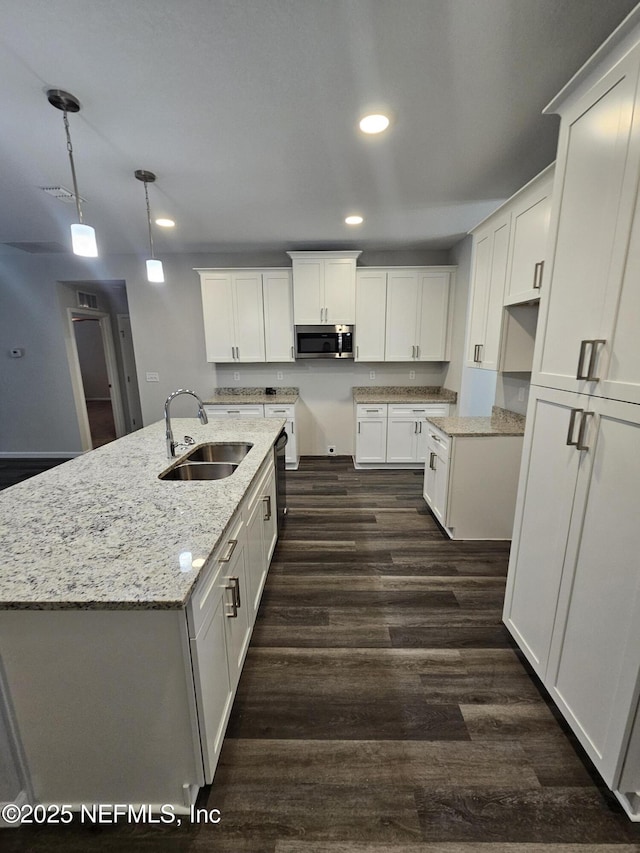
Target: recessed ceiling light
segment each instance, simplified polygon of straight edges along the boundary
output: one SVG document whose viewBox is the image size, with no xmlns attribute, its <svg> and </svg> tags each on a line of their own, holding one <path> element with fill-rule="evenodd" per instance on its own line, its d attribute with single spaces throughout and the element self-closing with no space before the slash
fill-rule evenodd
<svg viewBox="0 0 640 853">
<path fill-rule="evenodd" d="M 363 217 L 359 215 L 350 215 L 345 218 L 345 223 L 349 225 L 358 225 L 363 223 Z"/>
<path fill-rule="evenodd" d="M 390 122 L 387 116 L 380 114 L 372 114 L 364 117 L 360 120 L 359 125 L 360 129 L 365 133 L 372 134 L 380 133 L 388 128 Z"/>
<path fill-rule="evenodd" d="M 160 218 L 155 220 L 156 224 L 161 227 L 175 227 L 175 221 L 167 218 Z"/>
</svg>

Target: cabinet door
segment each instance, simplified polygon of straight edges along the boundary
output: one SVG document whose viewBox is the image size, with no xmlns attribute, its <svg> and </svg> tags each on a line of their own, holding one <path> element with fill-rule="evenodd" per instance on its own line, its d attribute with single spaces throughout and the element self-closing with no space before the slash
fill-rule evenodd
<svg viewBox="0 0 640 853">
<path fill-rule="evenodd" d="M 355 324 L 355 260 L 344 258 L 330 258 L 324 260 L 324 301 L 325 313 L 323 322 L 333 324 Z"/>
<path fill-rule="evenodd" d="M 358 270 L 356 280 L 355 361 L 385 361 L 385 356 L 386 296 L 387 290 L 387 273 L 383 271 Z"/>
<path fill-rule="evenodd" d="M 235 344 L 234 305 L 232 277 L 230 273 L 201 274 L 201 289 L 207 361 L 220 363 L 236 361 L 234 350 Z"/>
<path fill-rule="evenodd" d="M 551 208 L 552 179 L 547 179 L 527 192 L 515 203 L 512 213 L 509 270 L 505 292 L 505 305 L 529 301 L 539 298 L 544 272 L 544 266 Z"/>
<path fill-rule="evenodd" d="M 230 550 L 230 558 L 222 572 L 222 582 L 225 586 L 225 600 L 227 607 L 225 624 L 229 674 L 232 690 L 236 688 L 244 660 L 250 637 L 252 623 L 249 617 L 251 610 L 246 574 L 246 555 L 243 529 L 241 536 L 236 541 L 235 548 Z M 233 605 L 235 595 L 236 606 Z"/>
<path fill-rule="evenodd" d="M 259 493 L 252 501 L 250 498 L 246 521 L 247 579 L 248 595 L 247 604 L 249 611 L 250 620 L 253 624 L 257 612 L 264 583 L 267 569 L 264 557 L 263 528 L 263 507 Z"/>
<path fill-rule="evenodd" d="M 324 268 L 322 259 L 293 259 L 293 281 L 294 319 L 295 325 L 318 325 L 324 322 L 323 316 L 324 306 L 323 292 Z"/>
<path fill-rule="evenodd" d="M 447 359 L 447 342 L 449 306 L 450 273 L 425 272 L 419 274 L 420 287 L 419 332 L 417 340 L 417 358 L 421 361 L 441 361 Z"/>
<path fill-rule="evenodd" d="M 491 270 L 492 238 L 492 231 L 489 227 L 473 235 L 473 272 L 469 303 L 469 321 L 467 355 L 467 366 L 480 366 L 480 349 L 484 343 Z"/>
<path fill-rule="evenodd" d="M 417 457 L 417 447 L 418 421 L 410 415 L 400 416 L 393 416 L 389 415 L 387 429 L 387 447 L 386 462 L 415 462 Z"/>
<path fill-rule="evenodd" d="M 387 449 L 387 420 L 386 416 L 380 417 L 359 419 L 357 423 L 356 446 L 356 463 L 377 463 L 387 461 L 386 455 Z"/>
<path fill-rule="evenodd" d="M 639 669 L 640 629 L 640 527 L 638 523 L 640 470 L 640 411 L 638 406 L 607 400 L 592 400 L 590 422 L 584 436 L 586 464 L 579 471 L 547 677 L 545 683 L 604 779 L 611 787 L 621 764 L 626 733 L 637 703 L 636 690 Z"/>
<path fill-rule="evenodd" d="M 198 721 L 203 752 L 205 783 L 210 784 L 213 778 L 225 731 L 233 696 L 228 669 L 225 625 L 226 621 L 224 587 L 218 586 L 207 604 L 208 612 L 196 638 L 190 640 L 191 655 L 196 693 Z"/>
<path fill-rule="evenodd" d="M 574 417 L 574 429 L 570 430 L 573 411 L 587 408 L 588 400 L 584 395 L 572 394 L 532 386 L 528 409 L 505 600 L 504 621 L 538 675 L 543 679 L 546 671 L 578 469 L 585 462 L 583 453 L 566 443 L 577 439 L 579 417 Z"/>
<path fill-rule="evenodd" d="M 441 448 L 432 442 L 428 442 L 426 452 L 424 490 L 424 497 L 436 518 L 442 525 L 446 526 L 449 469 L 449 460 L 447 455 L 442 452 Z"/>
<path fill-rule="evenodd" d="M 276 477 L 275 470 L 272 469 L 269 476 L 265 482 L 261 495 L 262 511 L 263 535 L 263 556 L 265 568 L 265 576 L 268 569 L 278 537 L 277 516 L 276 487 Z"/>
<path fill-rule="evenodd" d="M 510 217 L 508 214 L 493 225 L 493 242 L 491 264 L 490 282 L 487 305 L 484 340 L 480 353 L 481 362 L 479 366 L 485 369 L 497 370 L 500 351 L 500 341 L 502 325 L 502 319 L 510 234 Z"/>
<path fill-rule="evenodd" d="M 294 419 L 288 419 L 285 427 L 288 439 L 285 449 L 285 465 L 297 468 L 299 461 L 297 446 L 297 438 Z"/>
<path fill-rule="evenodd" d="M 264 324 L 264 313 L 262 291 L 262 275 L 258 272 L 250 271 L 233 273 L 234 306 L 236 339 L 236 350 L 237 360 L 244 362 L 265 362 Z"/>
<path fill-rule="evenodd" d="M 411 361 L 416 359 L 418 310 L 420 285 L 417 271 L 389 271 L 387 281 L 386 341 L 385 346 L 385 361 Z"/>
<path fill-rule="evenodd" d="M 603 351 L 612 344 L 602 323 L 607 303 L 617 303 L 627 249 L 640 163 L 640 124 L 633 120 L 639 49 L 634 49 L 563 115 L 558 151 L 556 192 L 552 214 L 550 246 L 553 250 L 549 284 L 541 293 L 540 339 L 534 357 L 534 384 L 598 394 L 596 382 L 587 379 L 592 352 L 596 376 Z M 605 339 L 605 344 L 588 344 Z"/>
<path fill-rule="evenodd" d="M 270 362 L 290 362 L 294 360 L 293 299 L 291 274 L 289 270 L 276 270 L 262 273 L 264 312 L 265 348 L 265 361 Z"/>
</svg>

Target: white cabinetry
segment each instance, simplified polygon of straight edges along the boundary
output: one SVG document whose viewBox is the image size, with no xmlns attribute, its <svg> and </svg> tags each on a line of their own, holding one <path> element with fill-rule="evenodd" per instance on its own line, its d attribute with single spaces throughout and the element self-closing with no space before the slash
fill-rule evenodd
<svg viewBox="0 0 640 853">
<path fill-rule="evenodd" d="M 197 269 L 200 277 L 207 361 L 215 362 L 289 362 L 294 360 L 293 311 L 291 271 L 285 268 L 266 269 Z"/>
<path fill-rule="evenodd" d="M 360 463 L 386 463 L 387 431 L 387 404 L 373 404 L 369 405 L 359 404 L 356 407 L 356 423 L 355 462 Z"/>
<path fill-rule="evenodd" d="M 488 436 L 449 436 L 427 421 L 426 428 L 427 454 L 423 495 L 435 516 L 452 539 L 506 540 L 511 538 L 519 470 L 523 440 L 521 436 L 492 435 Z"/>
<path fill-rule="evenodd" d="M 258 477 L 258 482 L 246 500 L 244 515 L 246 521 L 248 560 L 248 606 L 252 621 L 255 620 L 269 565 L 277 539 L 277 520 L 275 490 L 275 471 L 272 464 Z"/>
<path fill-rule="evenodd" d="M 504 305 L 510 305 L 538 299 L 543 281 L 547 239 L 549 227 L 553 181 L 553 167 L 549 167 L 536 179 L 520 191 L 509 203 L 511 214 L 511 235 L 507 276 L 504 297 Z"/>
<path fill-rule="evenodd" d="M 212 271 L 200 270 L 207 361 L 216 362 L 265 362 L 263 291 L 261 272 L 250 270 L 227 271 Z"/>
<path fill-rule="evenodd" d="M 293 296 L 291 271 L 287 269 L 274 269 L 262 272 L 262 279 L 264 310 L 265 351 L 265 361 L 270 362 L 294 362 Z"/>
<path fill-rule="evenodd" d="M 355 454 L 356 467 L 380 467 L 380 463 L 403 467 L 423 467 L 426 451 L 426 417 L 448 417 L 450 407 L 448 403 L 416 403 L 409 404 L 357 404 L 355 408 L 356 427 Z"/>
<path fill-rule="evenodd" d="M 398 269 L 387 271 L 385 361 L 444 361 L 449 359 L 450 316 L 449 306 L 452 289 L 452 280 L 455 268 Z"/>
<path fill-rule="evenodd" d="M 205 404 L 204 408 L 208 416 L 216 418 L 235 418 L 239 417 L 246 418 L 260 418 L 264 417 L 264 404 L 252 404 L 234 403 L 232 404 Z"/>
<path fill-rule="evenodd" d="M 638 720 L 640 609 L 638 486 L 640 478 L 640 345 L 636 327 L 640 309 L 640 222 L 637 191 L 640 172 L 640 137 L 638 80 L 640 75 L 640 12 L 628 17 L 605 52 L 601 50 L 546 109 L 561 114 L 556 189 L 552 203 L 548 265 L 540 301 L 540 327 L 534 359 L 533 381 L 504 612 L 505 622 L 607 784 L 614 790 L 630 817 L 640 821 L 640 730 Z"/>
<path fill-rule="evenodd" d="M 361 252 L 288 252 L 293 264 L 294 320 L 296 325 L 347 324 L 355 324 L 355 295 L 356 261 Z"/>
<path fill-rule="evenodd" d="M 367 268 L 357 270 L 356 277 L 356 317 L 355 340 L 356 344 L 355 361 L 385 361 L 385 353 L 386 303 L 387 293 L 387 271 Z"/>
</svg>

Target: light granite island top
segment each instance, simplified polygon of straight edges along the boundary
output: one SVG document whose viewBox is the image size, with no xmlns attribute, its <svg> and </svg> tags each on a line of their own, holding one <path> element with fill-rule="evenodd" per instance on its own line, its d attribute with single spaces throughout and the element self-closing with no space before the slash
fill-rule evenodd
<svg viewBox="0 0 640 853">
<path fill-rule="evenodd" d="M 444 403 L 455 404 L 457 400 L 457 393 L 448 389 L 438 386 L 354 386 L 352 390 L 354 403 L 358 404 L 413 403 Z"/>
<path fill-rule="evenodd" d="M 217 481 L 162 481 L 157 476 L 177 461 L 167 459 L 163 422 L 158 422 L 0 492 L 0 609 L 172 609 L 184 607 L 208 557 L 222 539 L 224 532 L 285 423 L 279 419 L 255 419 L 213 420 L 202 426 L 196 418 L 173 418 L 172 425 L 176 438 L 189 434 L 199 444 L 206 442 L 248 442 L 254 445 L 231 476 Z M 194 448 L 183 448 L 182 455 Z"/>
<path fill-rule="evenodd" d="M 428 422 L 432 424 L 450 437 L 461 436 L 474 437 L 497 436 L 520 436 L 524 434 L 525 424 L 525 416 L 494 406 L 491 417 L 427 417 Z"/>
</svg>

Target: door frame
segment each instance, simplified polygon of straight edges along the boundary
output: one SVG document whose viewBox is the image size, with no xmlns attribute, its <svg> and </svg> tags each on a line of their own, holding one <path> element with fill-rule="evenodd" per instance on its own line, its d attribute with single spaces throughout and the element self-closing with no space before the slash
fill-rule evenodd
<svg viewBox="0 0 640 853">
<path fill-rule="evenodd" d="M 110 317 L 107 313 L 92 309 L 68 307 L 67 312 L 68 333 L 69 337 L 68 357 L 73 391 L 83 451 L 87 451 L 93 449 L 79 357 L 73 324 L 73 315 L 80 316 L 99 321 L 108 379 L 116 434 L 117 439 L 126 433 L 126 429 L 118 371 Z"/>
</svg>

